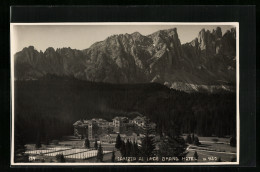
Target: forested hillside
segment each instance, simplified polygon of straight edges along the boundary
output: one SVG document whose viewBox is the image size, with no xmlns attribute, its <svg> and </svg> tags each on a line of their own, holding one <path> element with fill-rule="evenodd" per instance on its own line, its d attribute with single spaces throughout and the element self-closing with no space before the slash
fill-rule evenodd
<svg viewBox="0 0 260 172">
<path fill-rule="evenodd" d="M 160 84 L 153 83 L 141 84 L 114 84 L 89 82 L 67 77 L 59 77 L 51 75 L 47 75 L 38 80 L 20 81 L 15 81 L 15 129 L 20 131 L 16 133 L 23 136 L 25 142 L 34 142 L 38 134 L 45 138 L 55 139 L 60 138 L 65 135 L 69 135 L 73 134 L 73 124 L 77 119 L 102 118 L 109 120 L 116 116 L 127 116 L 134 119 L 131 112 L 139 112 L 147 116 L 157 124 L 157 132 L 162 133 L 166 130 L 170 123 L 174 123 L 177 129 L 186 133 L 194 132 L 200 135 L 207 136 L 215 135 L 222 136 L 235 134 L 236 128 L 236 100 L 235 93 L 225 92 L 216 94 L 198 93 L 187 93 L 174 90 Z"/>
</svg>

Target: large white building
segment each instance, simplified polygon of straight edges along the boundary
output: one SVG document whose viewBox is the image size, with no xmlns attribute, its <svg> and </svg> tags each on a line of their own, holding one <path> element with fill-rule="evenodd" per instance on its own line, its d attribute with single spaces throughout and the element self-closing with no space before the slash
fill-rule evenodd
<svg viewBox="0 0 260 172">
<path fill-rule="evenodd" d="M 79 137 L 80 136 L 86 136 L 90 139 L 94 139 L 98 137 L 99 137 L 97 133 L 99 133 L 99 135 L 103 133 L 108 133 L 106 134 L 113 133 L 121 133 L 126 131 L 130 128 L 136 126 L 143 128 L 145 127 L 146 117 L 141 115 L 139 115 L 132 120 L 126 117 L 119 117 L 117 116 L 111 120 L 114 122 L 110 122 L 104 119 L 100 118 L 95 118 L 88 120 L 80 120 L 74 123 L 74 135 Z M 150 126 L 154 127 L 157 126 L 153 123 L 151 123 L 152 125 Z"/>
<path fill-rule="evenodd" d="M 113 126 L 116 127 L 124 126 L 124 125 L 129 123 L 129 119 L 126 117 L 116 117 L 114 118 L 113 119 Z"/>
<path fill-rule="evenodd" d="M 133 123 L 140 127 L 144 127 L 145 125 L 145 117 L 143 116 L 137 116 L 137 117 L 133 119 Z"/>
</svg>

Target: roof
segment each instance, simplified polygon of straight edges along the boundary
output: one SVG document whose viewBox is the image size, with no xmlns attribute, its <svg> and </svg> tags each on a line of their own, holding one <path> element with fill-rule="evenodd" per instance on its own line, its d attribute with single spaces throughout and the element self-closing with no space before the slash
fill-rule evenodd
<svg viewBox="0 0 260 172">
<path fill-rule="evenodd" d="M 79 120 L 80 121 L 76 121 L 73 125 L 73 126 L 82 127 L 88 127 L 88 124 L 87 123 L 83 123 L 83 122 Z"/>
<path fill-rule="evenodd" d="M 110 134 L 111 137 L 117 137 L 118 134 Z"/>
<path fill-rule="evenodd" d="M 74 126 L 78 125 L 82 125 L 83 124 L 82 121 L 79 120 L 77 121 L 73 124 Z"/>
<path fill-rule="evenodd" d="M 109 122 L 107 120 L 100 118 L 99 117 L 99 121 L 104 122 Z"/>
<path fill-rule="evenodd" d="M 121 117 L 115 116 L 117 117 L 113 118 L 113 120 L 118 120 L 129 119 L 126 117 Z"/>
<path fill-rule="evenodd" d="M 142 122 L 146 121 L 145 120 L 144 117 L 138 116 L 137 117 L 133 119 L 133 121 Z"/>
<path fill-rule="evenodd" d="M 128 135 L 124 134 L 120 134 L 121 137 L 126 137 Z"/>
<path fill-rule="evenodd" d="M 99 122 L 107 122 L 107 120 L 100 118 L 93 118 L 92 120 Z"/>
<path fill-rule="evenodd" d="M 84 121 L 80 120 L 76 121 L 73 125 L 74 126 L 87 126 L 87 125 L 92 123 L 105 124 L 110 123 L 106 120 L 101 118 L 92 118 L 94 119 L 86 120 L 82 120 Z"/>
<path fill-rule="evenodd" d="M 87 124 L 91 121 L 89 120 L 84 120 L 83 122 L 86 124 Z"/>
<path fill-rule="evenodd" d="M 129 115 L 132 116 L 143 116 L 141 113 L 137 112 L 130 112 Z"/>
<path fill-rule="evenodd" d="M 141 116 L 138 116 L 133 119 L 134 120 L 139 120 L 137 119 L 141 120 L 144 120 L 145 117 Z"/>
</svg>

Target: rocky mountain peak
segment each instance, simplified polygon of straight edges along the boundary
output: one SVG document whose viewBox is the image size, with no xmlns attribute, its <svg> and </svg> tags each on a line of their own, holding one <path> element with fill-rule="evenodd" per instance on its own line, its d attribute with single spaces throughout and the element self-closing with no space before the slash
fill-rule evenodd
<svg viewBox="0 0 260 172">
<path fill-rule="evenodd" d="M 198 37 L 198 43 L 200 44 L 200 48 L 201 50 L 205 50 L 207 47 L 207 45 L 209 41 L 209 35 L 210 37 L 209 33 L 211 32 L 205 30 L 204 28 L 199 32 Z"/>
<path fill-rule="evenodd" d="M 236 39 L 236 29 L 235 28 L 231 28 L 231 30 L 230 31 L 233 37 L 233 39 Z"/>
<path fill-rule="evenodd" d="M 165 38 L 170 37 L 175 39 L 179 39 L 178 38 L 177 28 L 173 28 L 165 30 L 160 30 L 151 34 L 152 35 L 147 35 L 150 37 L 158 37 Z"/>
<path fill-rule="evenodd" d="M 46 58 L 50 58 L 50 61 L 53 57 L 53 61 L 57 59 L 54 58 L 57 56 L 55 49 L 52 47 L 48 47 L 45 51 L 44 53 L 43 53 Z"/>
<path fill-rule="evenodd" d="M 174 28 L 166 30 L 167 34 L 170 36 L 175 37 L 173 38 L 178 38 L 177 28 Z"/>
<path fill-rule="evenodd" d="M 199 41 L 198 43 L 198 38 L 196 38 L 189 43 L 194 47 L 198 47 Z"/>
<path fill-rule="evenodd" d="M 220 27 L 217 27 L 216 30 L 214 28 L 212 33 L 215 37 L 215 39 L 222 38 L 222 31 Z"/>
<path fill-rule="evenodd" d="M 29 47 L 25 47 L 22 49 L 23 50 L 19 52 L 23 53 L 27 53 L 32 54 L 36 52 L 39 52 L 33 47 L 35 46 L 27 46 Z"/>
<path fill-rule="evenodd" d="M 223 54 L 227 55 L 234 51 L 236 42 L 235 31 L 234 29 L 229 30 L 223 35 L 222 36 L 222 31 L 220 27 L 215 28 L 217 29 L 213 29 L 212 33 L 208 30 L 203 29 L 199 32 L 198 37 L 198 41 L 200 49 L 204 55 L 205 56 L 211 55 L 214 54 Z M 235 46 L 232 47 L 231 44 Z M 228 47 L 228 48 L 226 47 L 227 45 Z"/>
<path fill-rule="evenodd" d="M 236 32 L 235 28 L 231 28 L 231 30 L 227 30 L 225 34 L 223 36 L 232 38 L 233 39 L 237 38 L 236 37 Z"/>
<path fill-rule="evenodd" d="M 29 46 L 22 49 L 25 50 L 31 50 L 31 51 L 35 50 L 34 46 Z"/>
<path fill-rule="evenodd" d="M 138 37 L 142 36 L 139 32 L 135 32 L 131 34 L 133 37 Z"/>
<path fill-rule="evenodd" d="M 15 54 L 15 58 L 16 70 L 15 74 L 17 79 L 36 79 L 48 74 L 54 74 L 60 76 L 68 75 L 83 80 L 87 80 L 95 82 L 122 83 L 131 83 L 154 82 L 165 84 L 169 87 L 176 89 L 182 89 L 185 91 L 197 91 L 203 88 L 210 88 L 211 90 L 219 87 L 219 85 L 227 83 L 231 85 L 235 83 L 235 63 L 234 59 L 236 50 L 235 29 L 232 29 L 223 35 L 220 27 L 218 27 L 211 32 L 207 30 L 203 29 L 199 32 L 198 37 L 193 39 L 190 43 L 181 44 L 176 28 L 161 30 L 146 36 L 139 33 L 112 35 L 103 41 L 96 42 L 88 48 L 83 51 L 69 48 L 59 48 L 55 49 L 51 47 L 47 48 L 44 53 L 38 51 L 32 46 L 23 49 L 22 51 Z"/>
</svg>

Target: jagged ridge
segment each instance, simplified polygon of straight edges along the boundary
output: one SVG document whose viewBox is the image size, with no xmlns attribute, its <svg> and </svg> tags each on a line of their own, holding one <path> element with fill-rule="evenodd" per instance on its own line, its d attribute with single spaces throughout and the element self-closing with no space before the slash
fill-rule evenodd
<svg viewBox="0 0 260 172">
<path fill-rule="evenodd" d="M 222 35 L 221 28 L 218 27 L 211 32 L 203 29 L 199 32 L 198 37 L 189 43 L 181 45 L 176 28 L 165 30 L 161 30 L 149 35 L 145 36 L 137 32 L 130 34 L 113 35 L 102 41 L 95 43 L 87 49 L 81 51 L 76 49 L 66 48 L 57 49 L 49 48 L 44 52 L 35 50 L 33 46 L 26 48 L 15 54 L 15 79 L 21 80 L 36 79 L 47 74 L 54 74 L 60 76 L 72 76 L 79 79 L 97 82 L 118 83 L 136 83 L 155 82 L 163 84 L 171 88 L 187 91 L 209 91 L 213 92 L 221 89 L 232 91 L 235 85 L 236 33 L 234 28 Z"/>
</svg>

